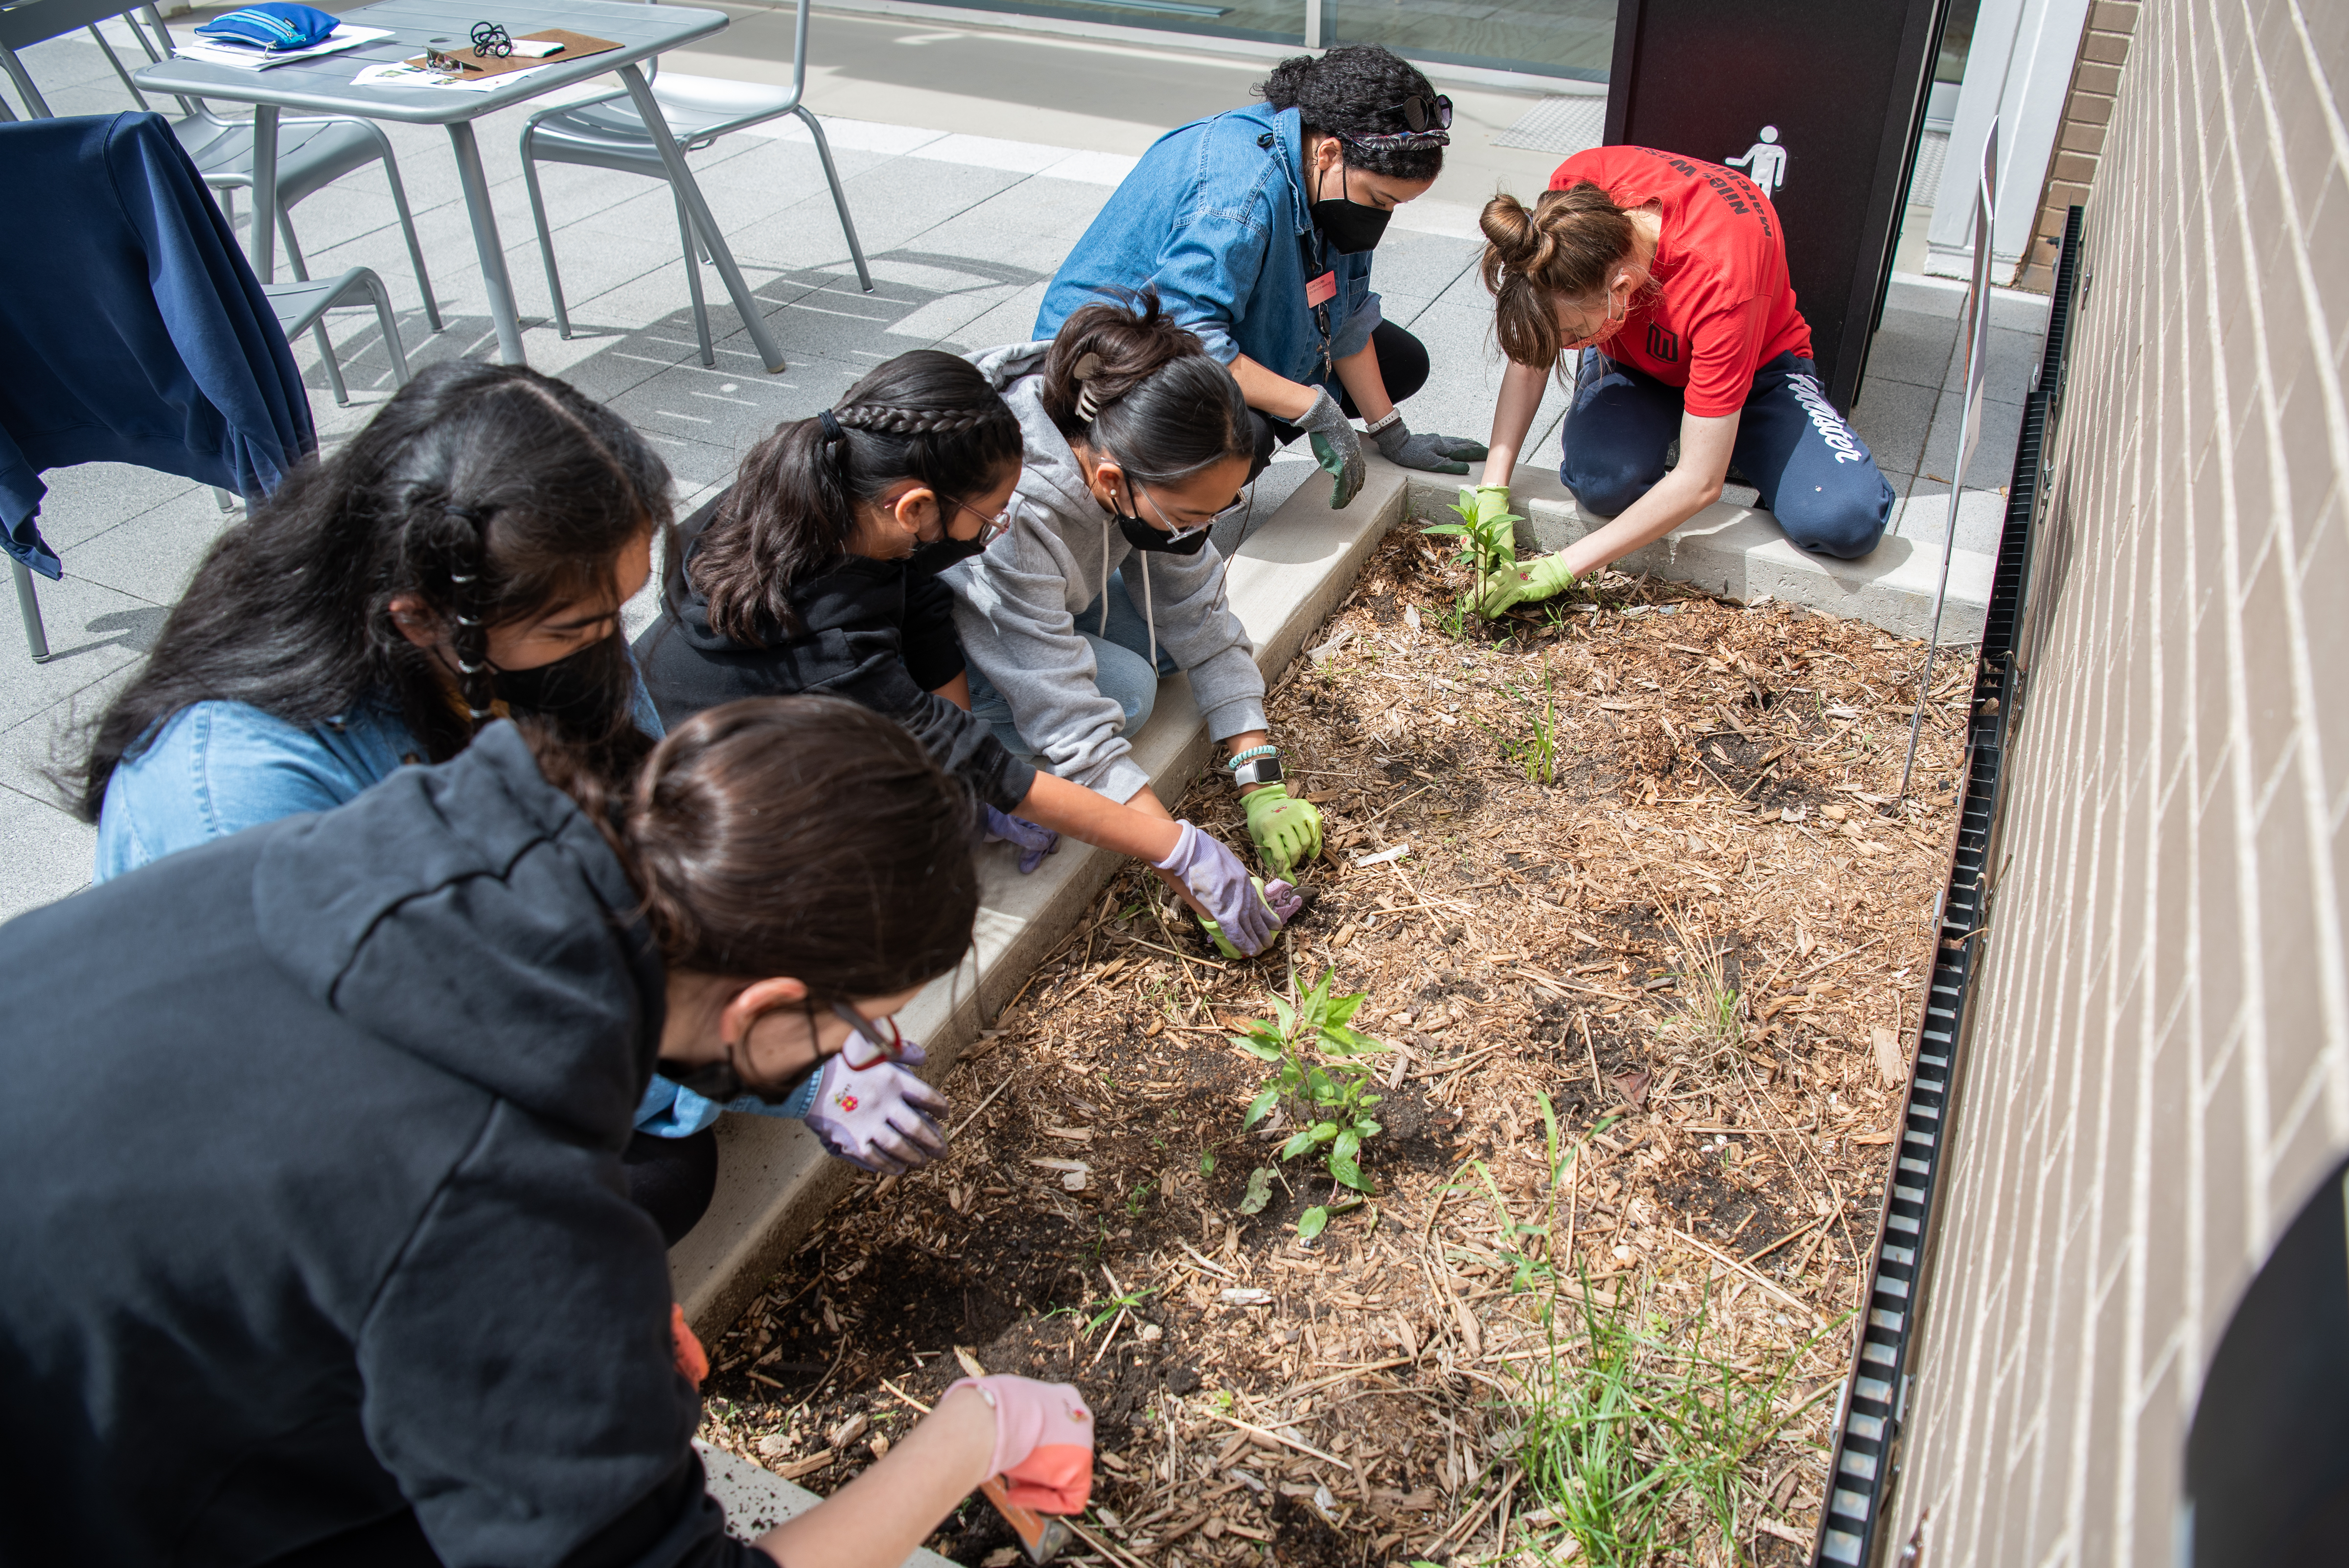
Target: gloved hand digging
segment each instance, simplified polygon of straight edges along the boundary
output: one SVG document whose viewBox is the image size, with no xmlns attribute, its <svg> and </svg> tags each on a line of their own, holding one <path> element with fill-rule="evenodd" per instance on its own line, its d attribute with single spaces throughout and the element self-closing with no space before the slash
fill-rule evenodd
<svg viewBox="0 0 2349 1568">
<path fill-rule="evenodd" d="M 1247 826 L 1267 867 L 1277 876 L 1287 876 L 1298 863 L 1316 857 L 1321 849 L 1321 816 L 1312 803 L 1291 797 L 1281 782 L 1271 782 L 1252 790 L 1242 797 Z"/>
<path fill-rule="evenodd" d="M 980 1378 L 963 1378 L 949 1386 L 946 1397 L 968 1386 L 995 1410 L 997 1437 L 988 1477 L 1002 1477 L 1010 1503 L 1042 1513 L 1063 1515 L 1081 1514 L 1089 1500 L 1092 1477 L 1093 1417 L 1075 1387 L 1001 1374 Z"/>
<path fill-rule="evenodd" d="M 1519 602 L 1547 598 L 1572 586 L 1577 576 L 1566 566 L 1562 555 L 1552 555 L 1503 568 L 1487 575 L 1479 584 L 1475 607 L 1477 613 L 1488 618 L 1496 618 Z"/>
<path fill-rule="evenodd" d="M 1044 857 L 1054 852 L 1060 836 L 1056 831 L 1004 813 L 981 802 L 985 829 L 984 842 L 1009 842 L 1017 847 L 1019 870 L 1024 875 L 1033 873 L 1040 866 Z"/>
<path fill-rule="evenodd" d="M 1252 877 L 1247 879 L 1250 889 L 1283 927 L 1304 908 L 1304 897 L 1287 882 L 1279 880 L 1267 881 Z M 1201 927 L 1222 957 L 1235 960 L 1252 955 L 1242 952 L 1226 938 L 1222 925 L 1215 919 L 1200 918 Z"/>
<path fill-rule="evenodd" d="M 1166 860 L 1154 863 L 1178 878 L 1206 910 L 1219 945 L 1237 949 L 1228 956 L 1251 955 L 1263 950 L 1296 905 L 1283 912 L 1267 889 L 1257 887 L 1237 857 L 1220 842 L 1184 821 L 1176 846 Z"/>
<path fill-rule="evenodd" d="M 1310 433 L 1310 441 L 1318 465 L 1334 477 L 1330 506 L 1342 510 L 1359 493 L 1368 476 L 1356 430 L 1326 388 L 1320 388 L 1313 405 L 1294 422 Z"/>
<path fill-rule="evenodd" d="M 847 1052 L 826 1058 L 818 1078 L 814 1101 L 803 1119 L 833 1156 L 869 1170 L 891 1175 L 929 1163 L 947 1153 L 947 1135 L 932 1117 L 947 1115 L 947 1100 L 901 1064 L 919 1064 L 926 1059 L 919 1045 L 904 1040 L 898 1060 L 879 1059 L 862 1068 L 850 1065 L 848 1054 L 858 1052 L 859 1042 L 852 1039 Z"/>
<path fill-rule="evenodd" d="M 1413 434 L 1398 413 L 1389 424 L 1372 433 L 1371 439 L 1387 460 L 1407 468 L 1432 472 L 1464 474 L 1468 472 L 1467 460 L 1482 460 L 1489 454 L 1485 445 L 1472 440 L 1432 434 Z"/>
</svg>

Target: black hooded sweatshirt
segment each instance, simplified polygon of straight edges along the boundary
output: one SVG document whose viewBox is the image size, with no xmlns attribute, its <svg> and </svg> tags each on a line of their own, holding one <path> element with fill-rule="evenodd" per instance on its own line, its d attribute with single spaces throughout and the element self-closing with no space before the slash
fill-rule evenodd
<svg viewBox="0 0 2349 1568">
<path fill-rule="evenodd" d="M 442 1561 L 453 1565 L 772 1565 L 725 1532 L 691 1446 L 698 1397 L 673 1366 L 666 1254 L 653 1220 L 627 1200 L 620 1158 L 665 1016 L 663 971 L 619 862 L 573 800 L 545 783 L 517 731 L 500 722 L 448 764 L 402 771 L 340 810 L 282 820 L 157 862 L 0 927 L 0 1563 L 250 1564 L 411 1508 Z"/>
<path fill-rule="evenodd" d="M 665 584 L 663 613 L 633 645 L 639 667 L 664 725 L 671 730 L 706 708 L 746 697 L 821 692 L 842 697 L 891 719 L 910 732 L 942 770 L 964 782 L 978 798 L 1008 814 L 1016 810 L 1033 784 L 1034 768 L 1007 751 L 986 722 L 934 692 L 966 669 L 952 621 L 952 594 L 930 574 L 905 563 L 850 556 L 790 590 L 788 597 L 804 630 L 791 633 L 762 614 L 756 628 L 761 648 L 734 641 L 710 627 L 708 601 L 682 570 L 673 571 Z M 727 492 L 722 492 L 680 525 L 680 559 L 687 562 Z"/>
</svg>

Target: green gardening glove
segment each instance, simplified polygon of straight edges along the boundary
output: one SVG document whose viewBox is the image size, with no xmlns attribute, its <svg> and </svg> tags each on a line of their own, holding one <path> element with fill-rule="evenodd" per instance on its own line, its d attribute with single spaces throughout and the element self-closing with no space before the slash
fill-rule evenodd
<svg viewBox="0 0 2349 1568">
<path fill-rule="evenodd" d="M 1260 786 L 1243 796 L 1248 831 L 1258 848 L 1263 862 L 1275 876 L 1285 877 L 1297 864 L 1319 856 L 1321 846 L 1321 815 L 1311 803 L 1290 797 L 1282 783 L 1275 782 Z"/>
<path fill-rule="evenodd" d="M 1576 582 L 1576 575 L 1566 566 L 1561 555 L 1553 555 L 1503 567 L 1488 575 L 1480 582 L 1475 605 L 1477 614 L 1494 619 L 1519 602 L 1542 599 L 1564 591 Z"/>
<path fill-rule="evenodd" d="M 1479 524 L 1488 524 L 1511 514 L 1509 487 L 1505 484 L 1480 484 L 1475 490 L 1475 517 Z"/>
</svg>

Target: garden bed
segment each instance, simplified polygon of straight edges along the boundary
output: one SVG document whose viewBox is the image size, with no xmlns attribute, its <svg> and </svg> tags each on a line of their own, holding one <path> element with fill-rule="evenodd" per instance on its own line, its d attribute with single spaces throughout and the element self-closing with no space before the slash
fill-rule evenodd
<svg viewBox="0 0 2349 1568">
<path fill-rule="evenodd" d="M 1298 878 L 1317 901 L 1276 950 L 1250 962 L 1216 960 L 1148 875 L 1121 874 L 953 1075 L 953 1157 L 905 1180 L 861 1181 L 713 1350 L 706 1438 L 820 1490 L 833 1490 L 968 1365 L 1078 1383 L 1096 1410 L 1102 1459 L 1088 1554 L 1111 1563 L 1326 1564 L 1501 1561 L 1803 1562 L 1825 1486 L 1828 1430 L 1889 1157 L 1953 824 L 1963 735 L 1954 706 L 1928 717 L 1909 801 L 1895 800 L 1921 645 L 1781 604 L 1731 605 L 1675 585 L 1611 576 L 1497 627 L 1456 615 L 1468 576 L 1447 550 L 1402 529 L 1387 538 L 1315 647 L 1276 680 L 1269 710 L 1292 778 L 1327 814 L 1328 853 Z M 1292 1104 L 1243 1125 L 1271 1069 L 1232 1040 L 1322 977 L 1364 999 L 1350 1025 L 1378 1041 L 1360 1195 L 1331 1180 L 1316 1148 L 1280 1159 L 1308 1113 Z M 973 1567 L 1011 1563 L 1009 1536 L 973 1503 L 932 1544 Z M 1177 809 L 1245 848 L 1236 796 L 1209 779 Z M 1972 660 L 1945 650 L 1934 671 L 1940 703 L 1963 703 Z"/>
</svg>

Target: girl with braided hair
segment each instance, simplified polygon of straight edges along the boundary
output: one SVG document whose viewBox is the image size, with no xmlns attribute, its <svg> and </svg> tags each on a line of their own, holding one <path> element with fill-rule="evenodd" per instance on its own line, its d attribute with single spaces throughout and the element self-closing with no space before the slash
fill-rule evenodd
<svg viewBox="0 0 2349 1568">
<path fill-rule="evenodd" d="M 75 785 L 80 814 L 98 826 L 96 881 L 281 817 L 342 805 L 406 765 L 442 762 L 462 752 L 481 724 L 509 714 L 564 742 L 588 769 L 626 778 L 662 731 L 636 674 L 619 625 L 619 607 L 648 580 L 653 538 L 672 527 L 667 465 L 625 420 L 564 383 L 524 369 L 459 360 L 425 369 L 335 454 L 305 464 L 213 545 L 140 670 L 98 720 Z M 674 1241 L 700 1218 L 715 1190 L 717 1106 L 663 1081 L 649 1088 L 628 1158 L 633 1192 Z"/>
<path fill-rule="evenodd" d="M 978 898 L 958 791 L 897 726 L 843 701 L 795 697 L 734 702 L 679 725 L 631 779 L 609 780 L 549 730 L 493 722 L 450 763 L 401 770 L 350 804 L 196 846 L 0 926 L 1 1101 L 0 1452 L 11 1486 L 0 1520 L 0 1559 L 14 1563 L 184 1562 L 287 1568 L 512 1563 L 617 1568 L 895 1568 L 972 1488 L 999 1476 L 1015 1504 L 1081 1513 L 1092 1487 L 1092 1417 L 1075 1389 L 998 1374 L 948 1386 L 930 1417 L 826 1502 L 750 1540 L 731 1539 L 694 1446 L 706 1361 L 675 1306 L 661 1233 L 621 1189 L 633 1108 L 650 1076 L 781 1100 L 842 1055 L 886 1056 L 895 1012 L 968 951 Z"/>
<path fill-rule="evenodd" d="M 1281 921 L 1235 857 L 1214 839 L 1155 806 L 1143 810 L 1038 768 L 971 712 L 972 696 L 949 593 L 935 574 L 981 555 L 1008 527 L 1023 452 L 1020 422 L 978 368 L 941 350 L 914 350 L 879 366 L 851 388 L 837 407 L 781 427 L 747 455 L 734 485 L 688 519 L 659 619 L 635 645 L 653 698 L 668 723 L 739 697 L 819 691 L 849 699 L 900 722 L 978 798 L 989 836 L 1017 846 L 1022 872 L 1033 871 L 1061 835 L 1152 862 L 1174 889 L 1246 952 L 1261 951 Z"/>
</svg>

